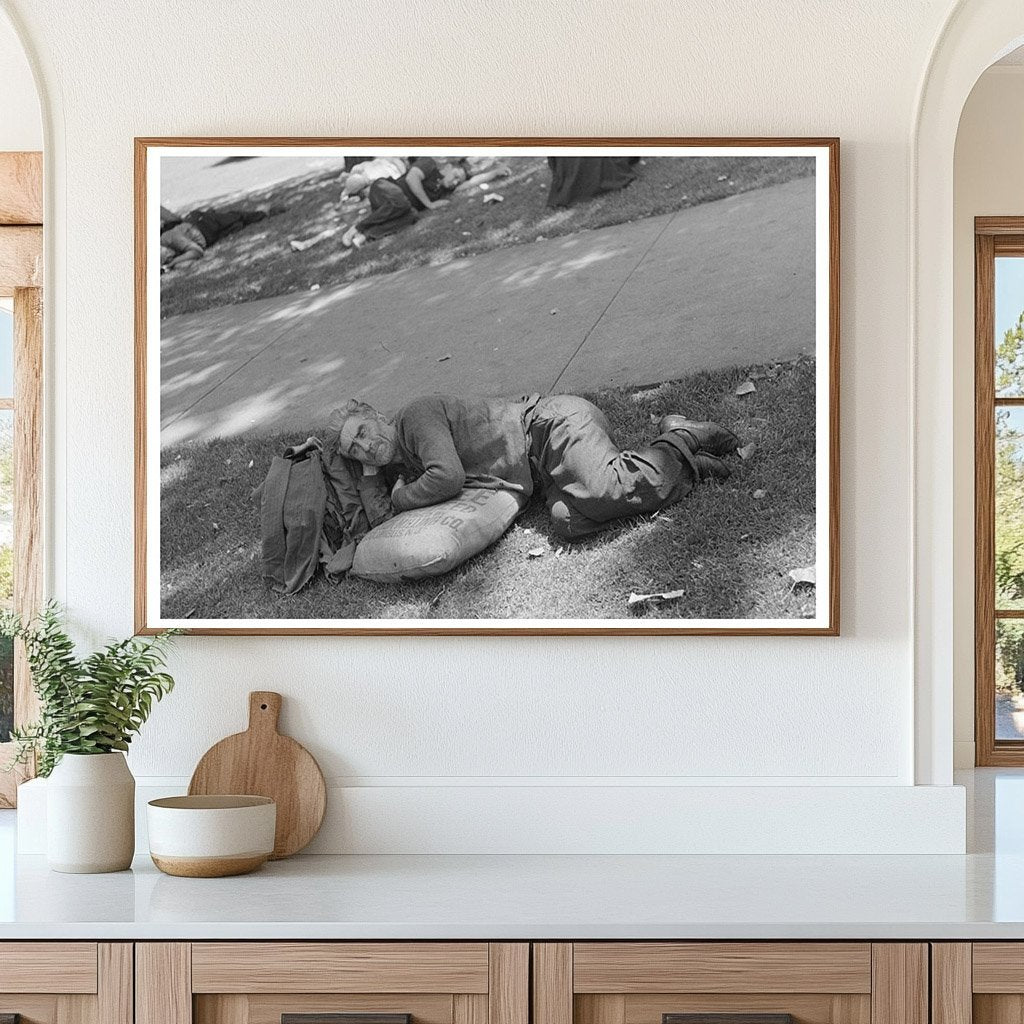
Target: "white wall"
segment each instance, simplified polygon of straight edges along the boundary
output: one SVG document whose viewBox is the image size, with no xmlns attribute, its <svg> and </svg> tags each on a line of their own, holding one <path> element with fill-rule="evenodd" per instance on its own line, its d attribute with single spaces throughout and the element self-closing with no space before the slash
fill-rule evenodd
<svg viewBox="0 0 1024 1024">
<path fill-rule="evenodd" d="M 955 737 L 957 766 L 968 767 L 974 764 L 974 517 L 973 513 L 974 431 L 974 217 L 988 215 L 1024 215 L 1024 65 L 1007 65 L 989 69 L 980 77 L 965 105 L 957 136 L 954 167 L 955 210 L 954 231 L 955 256 L 954 329 L 954 498 L 955 504 L 954 677 Z"/>
<path fill-rule="evenodd" d="M 945 0 L 895 5 L 879 0 L 857 5 L 727 0 L 700 11 L 668 0 L 564 5 L 515 0 L 502 4 L 367 0 L 154 5 L 6 0 L 42 67 L 53 119 L 51 175 L 48 183 L 53 589 L 89 639 L 132 628 L 132 137 L 136 135 L 554 134 L 835 135 L 842 137 L 842 257 L 843 637 L 835 639 L 193 638 L 181 640 L 173 663 L 179 686 L 135 746 L 131 765 L 140 776 L 179 781 L 210 742 L 241 725 L 245 693 L 252 688 L 282 689 L 289 703 L 284 726 L 307 742 L 337 785 L 409 792 L 410 805 L 486 784 L 593 786 L 602 782 L 682 785 L 909 786 L 913 780 L 914 687 L 912 666 L 909 159 L 916 92 L 947 7 Z M 891 819 L 875 823 L 892 835 Z"/>
</svg>

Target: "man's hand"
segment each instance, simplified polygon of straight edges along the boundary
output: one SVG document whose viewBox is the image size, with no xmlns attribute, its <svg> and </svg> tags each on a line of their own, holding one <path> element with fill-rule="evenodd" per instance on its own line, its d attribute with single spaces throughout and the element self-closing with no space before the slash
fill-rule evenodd
<svg viewBox="0 0 1024 1024">
<path fill-rule="evenodd" d="M 450 204 L 450 200 L 443 198 L 431 202 L 430 209 L 436 209 Z"/>
<path fill-rule="evenodd" d="M 399 476 L 391 490 L 392 501 L 398 491 L 405 486 L 406 482 L 402 476 Z"/>
</svg>

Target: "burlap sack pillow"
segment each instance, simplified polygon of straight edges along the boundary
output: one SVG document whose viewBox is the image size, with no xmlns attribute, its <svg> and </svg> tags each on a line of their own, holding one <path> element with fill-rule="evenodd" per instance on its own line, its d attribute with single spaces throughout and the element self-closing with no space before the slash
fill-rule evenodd
<svg viewBox="0 0 1024 1024">
<path fill-rule="evenodd" d="M 522 495 L 516 492 L 475 488 L 463 490 L 458 497 L 437 505 L 403 512 L 372 529 L 358 544 L 351 569 L 352 575 L 379 582 L 397 582 L 441 575 L 456 567 L 500 538 L 518 515 L 524 504 Z"/>
</svg>

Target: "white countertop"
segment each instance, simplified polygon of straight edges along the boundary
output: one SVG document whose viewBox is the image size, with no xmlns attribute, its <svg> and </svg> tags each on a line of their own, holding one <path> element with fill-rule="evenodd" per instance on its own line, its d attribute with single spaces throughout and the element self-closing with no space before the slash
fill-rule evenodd
<svg viewBox="0 0 1024 1024">
<path fill-rule="evenodd" d="M 229 879 L 194 880 L 168 877 L 140 859 L 132 871 L 100 876 L 59 875 L 48 870 L 41 856 L 20 859 L 12 893 L 0 898 L 0 938 L 228 939 L 580 939 L 597 938 L 701 939 L 1024 938 L 1024 856 L 883 856 L 879 857 L 454 856 L 301 857 L 268 865 L 255 874 Z"/>
<path fill-rule="evenodd" d="M 0 812 L 0 938 L 183 939 L 884 939 L 1024 939 L 1024 772 L 978 772 L 958 780 L 968 785 L 971 853 L 963 856 L 308 856 L 272 863 L 252 875 L 226 879 L 183 879 L 162 875 L 147 858 L 137 858 L 133 870 L 109 875 L 62 875 L 49 871 L 42 856 L 13 856 L 13 812 Z"/>
</svg>

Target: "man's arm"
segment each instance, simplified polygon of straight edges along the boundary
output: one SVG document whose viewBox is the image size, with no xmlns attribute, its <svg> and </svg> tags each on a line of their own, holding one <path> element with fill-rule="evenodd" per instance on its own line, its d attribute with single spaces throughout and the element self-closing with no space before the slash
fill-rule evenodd
<svg viewBox="0 0 1024 1024">
<path fill-rule="evenodd" d="M 410 190 L 426 209 L 432 209 L 438 206 L 446 205 L 448 201 L 441 199 L 433 202 L 426 193 L 423 186 L 423 174 L 421 170 L 414 165 L 405 175 L 406 182 Z"/>
<path fill-rule="evenodd" d="M 458 495 L 465 483 L 465 473 L 453 440 L 448 422 L 440 408 L 426 409 L 421 407 L 410 411 L 407 422 L 402 424 L 405 441 L 425 468 L 419 479 L 393 490 L 391 499 L 394 509 L 401 511 L 438 504 Z"/>
</svg>

